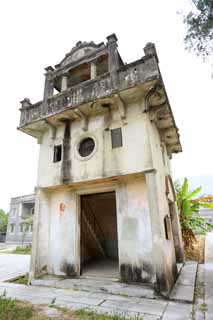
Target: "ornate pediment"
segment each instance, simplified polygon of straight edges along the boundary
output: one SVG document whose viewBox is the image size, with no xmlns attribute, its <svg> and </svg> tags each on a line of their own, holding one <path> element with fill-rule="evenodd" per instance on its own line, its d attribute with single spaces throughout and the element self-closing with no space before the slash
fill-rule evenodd
<svg viewBox="0 0 213 320">
<path fill-rule="evenodd" d="M 99 44 L 95 44 L 93 41 L 89 42 L 84 42 L 78 41 L 76 44 L 76 46 L 72 48 L 72 49 L 69 53 L 65 55 L 65 57 L 60 63 L 57 67 L 62 67 L 74 62 L 78 61 L 94 52 L 103 47 L 104 50 L 104 46 L 105 47 L 103 42 Z"/>
</svg>

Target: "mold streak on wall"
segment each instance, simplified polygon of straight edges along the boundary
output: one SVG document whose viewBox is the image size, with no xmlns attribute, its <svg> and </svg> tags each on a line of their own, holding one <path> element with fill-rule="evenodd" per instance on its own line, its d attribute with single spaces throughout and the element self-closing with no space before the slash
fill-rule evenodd
<svg viewBox="0 0 213 320">
<path fill-rule="evenodd" d="M 70 182 L 71 178 L 71 168 L 70 149 L 70 141 L 71 137 L 70 136 L 71 126 L 71 122 L 68 120 L 66 120 L 64 126 L 64 132 L 63 147 L 63 151 L 62 170 L 62 184 L 66 184 Z"/>
</svg>

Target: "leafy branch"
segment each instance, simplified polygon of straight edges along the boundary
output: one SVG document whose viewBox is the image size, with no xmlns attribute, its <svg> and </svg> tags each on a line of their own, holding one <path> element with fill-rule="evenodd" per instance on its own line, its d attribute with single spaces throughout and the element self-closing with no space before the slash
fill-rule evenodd
<svg viewBox="0 0 213 320">
<path fill-rule="evenodd" d="M 201 231 L 205 233 L 211 229 L 213 225 L 209 223 L 203 218 L 199 216 L 199 212 L 201 207 L 209 208 L 213 208 L 213 204 L 202 202 L 199 198 L 195 198 L 201 192 L 201 186 L 192 191 L 189 190 L 188 181 L 186 177 L 182 185 L 177 182 L 175 184 L 175 188 L 176 194 L 177 204 L 179 211 L 182 234 L 185 248 L 193 248 L 193 243 L 196 241 L 195 234 L 196 231 Z"/>
</svg>

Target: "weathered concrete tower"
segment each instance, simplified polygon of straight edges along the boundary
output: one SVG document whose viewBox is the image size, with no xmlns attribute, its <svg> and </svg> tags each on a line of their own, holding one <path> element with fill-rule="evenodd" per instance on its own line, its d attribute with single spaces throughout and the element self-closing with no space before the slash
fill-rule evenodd
<svg viewBox="0 0 213 320">
<path fill-rule="evenodd" d="M 43 101 L 33 104 L 26 98 L 22 101 L 20 126 L 20 130 L 38 139 L 40 151 L 34 222 L 33 249 L 31 267 L 31 278 L 36 278 L 43 274 L 64 275 L 71 277 L 78 277 L 82 275 L 94 275 L 116 277 L 128 283 L 134 282 L 155 284 L 162 293 L 167 295 L 173 285 L 177 272 L 176 262 L 183 261 L 183 251 L 179 221 L 176 209 L 175 198 L 169 163 L 172 154 L 181 151 L 178 132 L 158 66 L 158 58 L 154 44 L 148 43 L 144 49 L 145 55 L 137 61 L 125 65 L 118 51 L 116 34 L 108 35 L 106 44 L 79 42 L 75 46 L 56 67 L 46 67 Z"/>
</svg>

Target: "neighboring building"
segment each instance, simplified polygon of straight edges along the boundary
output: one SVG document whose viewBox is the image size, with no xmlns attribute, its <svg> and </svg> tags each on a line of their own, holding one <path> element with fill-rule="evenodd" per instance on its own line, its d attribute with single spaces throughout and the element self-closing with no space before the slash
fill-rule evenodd
<svg viewBox="0 0 213 320">
<path fill-rule="evenodd" d="M 9 243 L 15 243 L 20 244 L 25 243 L 31 243 L 32 241 L 32 233 L 33 225 L 29 225 L 27 228 L 24 221 L 32 216 L 33 218 L 34 212 L 35 194 L 30 194 L 32 195 L 27 195 L 19 197 L 11 198 L 10 211 L 9 210 L 8 220 L 8 224 L 6 238 L 6 242 Z"/>
<path fill-rule="evenodd" d="M 199 215 L 207 221 L 208 223 L 213 224 L 213 209 L 209 208 L 201 208 L 199 212 Z M 213 196 L 202 196 L 201 198 L 200 196 L 200 201 L 205 202 L 203 203 L 208 203 L 213 205 Z"/>
<path fill-rule="evenodd" d="M 203 218 L 208 222 L 208 223 L 213 224 L 213 209 L 203 208 L 201 210 L 200 208 L 199 215 Z"/>
<path fill-rule="evenodd" d="M 107 43 L 98 44 L 79 42 L 55 68 L 47 66 L 43 100 L 33 104 L 26 97 L 22 102 L 19 130 L 37 138 L 40 145 L 38 179 L 36 196 L 32 256 L 30 278 L 36 278 L 43 274 L 60 275 L 70 277 L 89 275 L 116 277 L 125 282 L 131 282 L 156 284 L 164 296 L 168 294 L 177 276 L 177 262 L 183 262 L 183 249 L 180 229 L 170 168 L 170 160 L 173 153 L 181 152 L 179 136 L 158 65 L 158 59 L 154 44 L 148 43 L 144 49 L 145 56 L 137 61 L 125 65 L 117 49 L 117 37 L 113 34 L 107 37 Z"/>
</svg>

